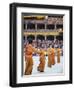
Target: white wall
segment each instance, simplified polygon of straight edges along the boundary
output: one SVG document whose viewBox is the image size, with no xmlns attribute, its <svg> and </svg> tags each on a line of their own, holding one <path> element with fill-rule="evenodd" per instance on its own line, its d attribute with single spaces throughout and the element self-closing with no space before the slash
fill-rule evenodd
<svg viewBox="0 0 74 90">
<path fill-rule="evenodd" d="M 9 3 L 16 2 L 29 3 L 44 4 L 59 5 L 68 5 L 73 6 L 73 10 L 74 8 L 74 0 L 0 0 L 0 43 L 1 41 L 0 46 L 0 90 L 6 90 L 6 89 L 10 90 L 14 88 L 10 88 L 8 85 L 9 81 Z M 50 90 L 48 89 L 53 90 L 60 90 L 58 89 L 65 90 L 63 89 L 70 90 L 68 89 L 73 90 L 74 86 L 74 84 L 72 85 L 58 85 L 54 86 L 56 85 L 48 86 L 34 87 L 16 88 L 17 89 L 22 89 L 20 90 L 29 89 L 27 90 L 32 89 L 32 90 L 39 89 L 43 89 L 43 90 L 47 89 Z"/>
</svg>

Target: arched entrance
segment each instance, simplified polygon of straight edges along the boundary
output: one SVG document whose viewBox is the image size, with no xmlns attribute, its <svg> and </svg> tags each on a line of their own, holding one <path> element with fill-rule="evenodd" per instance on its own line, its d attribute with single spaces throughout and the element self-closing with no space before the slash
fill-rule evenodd
<svg viewBox="0 0 74 90">
<path fill-rule="evenodd" d="M 35 38 L 35 36 L 33 35 L 29 35 L 28 37 L 27 35 L 27 40 L 30 39 L 34 40 Z"/>
<path fill-rule="evenodd" d="M 42 35 L 38 35 L 37 38 L 37 40 L 44 40 L 46 38 Z"/>
<path fill-rule="evenodd" d="M 60 35 L 56 37 L 56 39 L 61 40 L 63 40 L 63 36 L 61 35 Z"/>
<path fill-rule="evenodd" d="M 48 35 L 47 38 L 47 40 L 54 40 L 54 36 L 50 35 Z"/>
</svg>

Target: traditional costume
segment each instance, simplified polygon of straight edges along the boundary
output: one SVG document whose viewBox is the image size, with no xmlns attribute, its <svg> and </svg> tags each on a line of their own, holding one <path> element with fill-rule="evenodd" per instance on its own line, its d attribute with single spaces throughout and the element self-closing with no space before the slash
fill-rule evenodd
<svg viewBox="0 0 74 90">
<path fill-rule="evenodd" d="M 30 75 L 32 73 L 33 65 L 33 60 L 32 55 L 35 50 L 34 49 L 31 44 L 27 44 L 29 45 L 26 45 L 25 52 L 25 58 L 26 66 L 25 71 L 25 75 Z"/>
<path fill-rule="evenodd" d="M 38 51 L 40 57 L 40 61 L 39 65 L 37 69 L 39 70 L 37 71 L 44 72 L 45 64 L 45 51 L 41 49 L 42 50 Z"/>
<path fill-rule="evenodd" d="M 60 57 L 61 49 L 59 48 L 57 48 L 57 63 L 60 63 Z"/>
</svg>

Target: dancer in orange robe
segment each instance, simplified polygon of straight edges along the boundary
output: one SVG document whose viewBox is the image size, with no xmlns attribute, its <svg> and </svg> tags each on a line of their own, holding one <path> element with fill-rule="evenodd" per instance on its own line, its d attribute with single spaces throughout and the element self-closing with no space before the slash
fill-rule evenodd
<svg viewBox="0 0 74 90">
<path fill-rule="evenodd" d="M 57 63 L 60 63 L 60 59 L 61 49 L 59 48 L 57 48 Z"/>
<path fill-rule="evenodd" d="M 53 48 L 51 48 L 51 64 L 54 65 L 55 63 L 55 49 Z"/>
<path fill-rule="evenodd" d="M 40 63 L 37 69 L 38 71 L 43 72 L 44 72 L 45 64 L 45 51 L 42 49 L 41 48 L 39 52 L 38 50 L 38 54 L 40 55 Z"/>
<path fill-rule="evenodd" d="M 29 40 L 29 44 L 27 46 L 26 44 L 25 53 L 25 58 L 26 66 L 25 71 L 25 75 L 30 75 L 32 73 L 33 65 L 33 60 L 32 55 L 34 51 L 35 53 L 35 50 L 32 45 L 32 40 Z"/>
<path fill-rule="evenodd" d="M 48 48 L 47 52 L 48 54 L 48 67 L 51 67 L 51 58 L 52 60 L 51 55 L 51 48 Z"/>
</svg>

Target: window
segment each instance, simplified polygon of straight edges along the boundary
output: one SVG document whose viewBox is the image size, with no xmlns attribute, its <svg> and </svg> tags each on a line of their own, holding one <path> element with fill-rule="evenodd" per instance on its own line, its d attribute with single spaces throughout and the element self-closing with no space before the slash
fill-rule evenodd
<svg viewBox="0 0 74 90">
<path fill-rule="evenodd" d="M 45 25 L 43 24 L 37 24 L 37 29 L 44 29 L 45 27 Z"/>
<path fill-rule="evenodd" d="M 31 23 L 28 23 L 27 25 L 27 29 L 35 29 L 35 24 Z"/>
<path fill-rule="evenodd" d="M 56 25 L 57 29 L 58 29 L 62 28 L 63 30 L 63 25 L 62 24 L 58 24 Z"/>
<path fill-rule="evenodd" d="M 24 22 L 24 29 L 26 29 L 26 24 Z"/>
<path fill-rule="evenodd" d="M 54 24 L 48 24 L 47 27 L 47 29 L 54 29 L 55 28 Z"/>
</svg>

